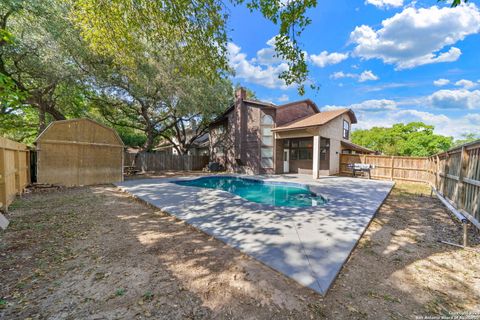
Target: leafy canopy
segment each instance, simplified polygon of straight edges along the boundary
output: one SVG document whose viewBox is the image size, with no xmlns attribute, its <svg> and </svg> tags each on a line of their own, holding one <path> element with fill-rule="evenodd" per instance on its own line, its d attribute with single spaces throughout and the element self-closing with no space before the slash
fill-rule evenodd
<svg viewBox="0 0 480 320">
<path fill-rule="evenodd" d="M 448 137 L 439 135 L 433 133 L 434 127 L 420 122 L 412 122 L 407 124 L 394 124 L 391 128 L 381 127 L 376 127 L 366 130 L 355 130 L 352 134 L 352 142 L 380 152 L 387 155 L 408 156 L 429 156 L 449 149 L 452 145 L 452 137 Z"/>
<path fill-rule="evenodd" d="M 133 0 L 68 0 L 71 7 L 71 18 L 80 29 L 82 35 L 94 51 L 100 54 L 113 57 L 118 64 L 133 64 L 135 60 L 142 57 L 149 58 L 159 52 L 173 61 L 179 75 L 187 75 L 200 76 L 211 81 L 231 72 L 228 63 L 227 43 L 228 39 L 227 26 L 229 11 L 227 4 L 220 0 L 175 0 L 169 1 Z M 299 93 L 304 94 L 304 84 L 307 80 L 308 74 L 305 54 L 299 44 L 298 38 L 311 21 L 306 15 L 307 10 L 316 6 L 317 0 L 272 0 L 268 1 L 256 0 L 229 0 L 232 5 L 246 5 L 251 11 L 256 10 L 279 27 L 275 45 L 277 55 L 286 61 L 290 69 L 280 75 L 287 85 L 298 84 Z M 175 62 L 177 56 L 183 57 Z"/>
<path fill-rule="evenodd" d="M 460 139 L 455 140 L 453 146 L 459 146 L 468 143 L 480 140 L 480 134 L 470 133 L 465 133 L 467 134 L 462 134 Z"/>
</svg>

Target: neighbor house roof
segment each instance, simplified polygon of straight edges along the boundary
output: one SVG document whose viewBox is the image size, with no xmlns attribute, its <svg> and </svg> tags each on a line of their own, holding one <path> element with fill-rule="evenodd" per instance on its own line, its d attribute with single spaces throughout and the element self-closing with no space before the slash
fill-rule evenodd
<svg viewBox="0 0 480 320">
<path fill-rule="evenodd" d="M 372 154 L 376 152 L 375 151 L 367 148 L 350 142 L 342 141 L 341 140 L 341 145 L 346 149 L 348 149 Z"/>
<path fill-rule="evenodd" d="M 346 113 L 348 114 L 350 118 L 352 123 L 357 123 L 356 117 L 351 109 L 342 108 L 344 109 L 339 109 L 317 113 L 286 124 L 282 126 L 272 129 L 272 131 L 286 131 L 305 128 L 323 125 L 340 116 Z"/>
</svg>

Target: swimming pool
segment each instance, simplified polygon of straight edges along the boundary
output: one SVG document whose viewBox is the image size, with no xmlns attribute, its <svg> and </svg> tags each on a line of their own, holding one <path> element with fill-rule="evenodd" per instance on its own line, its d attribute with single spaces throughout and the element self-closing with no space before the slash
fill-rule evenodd
<svg viewBox="0 0 480 320">
<path fill-rule="evenodd" d="M 273 182 L 254 179 L 229 176 L 210 176 L 189 180 L 171 181 L 177 185 L 223 190 L 239 196 L 249 201 L 276 206 L 295 207 L 309 207 L 320 206 L 326 203 L 326 199 L 322 196 L 314 193 L 305 185 L 293 183 L 277 182 Z"/>
</svg>

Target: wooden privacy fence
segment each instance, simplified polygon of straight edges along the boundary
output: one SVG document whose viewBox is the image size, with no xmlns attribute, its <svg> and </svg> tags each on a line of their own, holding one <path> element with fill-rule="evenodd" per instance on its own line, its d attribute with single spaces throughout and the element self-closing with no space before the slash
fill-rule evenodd
<svg viewBox="0 0 480 320">
<path fill-rule="evenodd" d="M 29 152 L 26 145 L 19 143 L 0 137 L 0 209 L 7 210 L 9 206 L 17 194 L 21 194 L 26 186 L 29 184 L 30 180 Z"/>
<path fill-rule="evenodd" d="M 406 157 L 371 155 L 360 155 L 340 154 L 340 173 L 352 175 L 351 171 L 347 168 L 348 164 L 357 163 L 373 164 L 376 168 L 371 170 L 372 178 L 381 179 L 429 183 L 447 201 L 480 229 L 480 141 L 476 141 L 430 157 Z"/>
<path fill-rule="evenodd" d="M 340 174 L 352 174 L 352 171 L 347 168 L 348 164 L 358 163 L 371 164 L 375 165 L 375 168 L 371 170 L 371 174 L 374 179 L 409 181 L 416 182 L 428 182 L 430 178 L 428 157 L 407 157 L 393 156 L 371 155 L 340 154 Z"/>
<path fill-rule="evenodd" d="M 429 164 L 429 183 L 449 202 L 468 219 L 480 229 L 480 141 L 477 141 L 428 158 Z"/>
<path fill-rule="evenodd" d="M 125 153 L 125 166 L 131 166 L 141 171 L 156 171 L 173 170 L 182 171 L 201 170 L 209 163 L 209 156 L 180 155 L 176 155 L 165 152 L 142 152 L 138 153 Z"/>
</svg>

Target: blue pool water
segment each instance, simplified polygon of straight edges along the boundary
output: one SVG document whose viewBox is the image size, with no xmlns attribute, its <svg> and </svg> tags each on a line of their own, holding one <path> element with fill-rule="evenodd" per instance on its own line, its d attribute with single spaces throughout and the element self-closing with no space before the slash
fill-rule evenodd
<svg viewBox="0 0 480 320">
<path fill-rule="evenodd" d="M 179 185 L 223 190 L 239 196 L 249 201 L 276 206 L 299 207 L 306 207 L 319 206 L 326 203 L 326 199 L 320 195 L 318 195 L 309 190 L 308 186 L 292 183 L 272 182 L 253 179 L 228 176 L 216 176 L 214 177 L 204 177 L 190 180 L 172 181 L 174 183 Z"/>
</svg>

